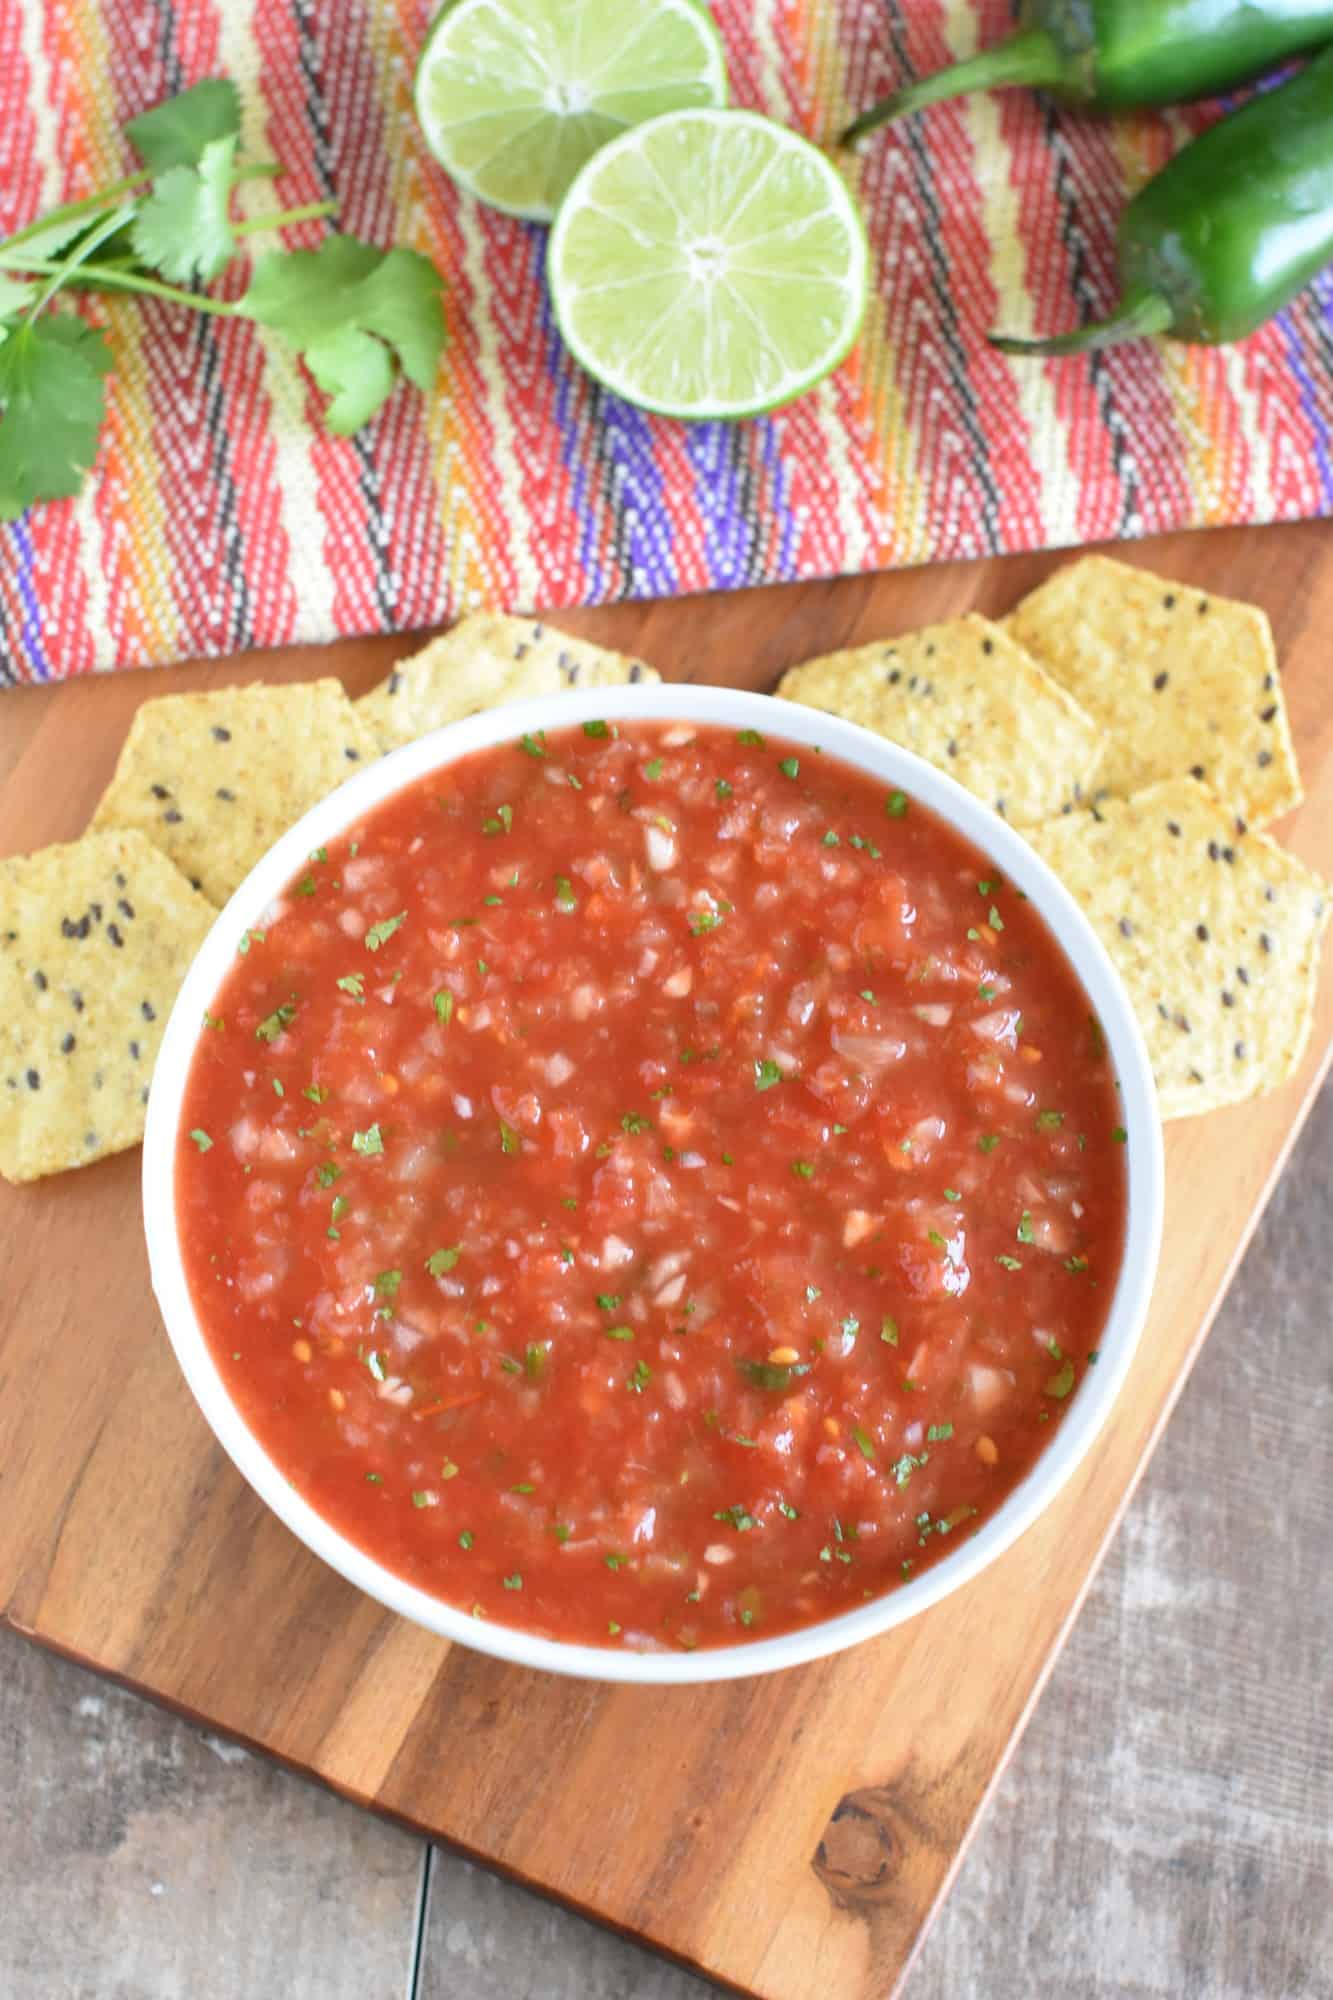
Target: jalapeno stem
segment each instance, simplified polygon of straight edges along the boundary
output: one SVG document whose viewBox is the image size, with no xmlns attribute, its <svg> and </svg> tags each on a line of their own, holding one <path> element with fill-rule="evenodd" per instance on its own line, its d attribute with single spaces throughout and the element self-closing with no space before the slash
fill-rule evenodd
<svg viewBox="0 0 1333 2000">
<path fill-rule="evenodd" d="M 852 147 L 877 127 L 928 105 L 975 90 L 1023 85 L 1043 87 L 1059 84 L 1064 78 L 1064 63 L 1054 38 L 1044 29 L 1032 29 L 1017 34 L 996 46 L 885 97 L 863 113 L 841 134 L 841 143 Z"/>
<path fill-rule="evenodd" d="M 1037 340 L 990 334 L 989 345 L 1004 353 L 1024 357 L 1036 357 L 1078 354 L 1170 331 L 1174 317 L 1173 306 L 1164 294 L 1145 289 L 1128 294 L 1118 312 L 1106 320 L 1092 323 L 1062 335 Z"/>
</svg>

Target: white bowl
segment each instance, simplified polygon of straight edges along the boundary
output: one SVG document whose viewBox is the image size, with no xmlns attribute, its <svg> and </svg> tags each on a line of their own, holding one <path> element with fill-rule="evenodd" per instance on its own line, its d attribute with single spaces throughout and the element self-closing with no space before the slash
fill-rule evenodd
<svg viewBox="0 0 1333 2000">
<path fill-rule="evenodd" d="M 662 685 L 572 692 L 478 714 L 407 745 L 355 776 L 288 831 L 258 863 L 221 912 L 193 962 L 167 1024 L 152 1084 L 143 1157 L 144 1218 L 153 1287 L 179 1364 L 206 1420 L 242 1475 L 278 1517 L 323 1561 L 382 1604 L 447 1639 L 526 1667 L 634 1684 L 701 1683 L 766 1672 L 814 1660 L 889 1630 L 972 1580 L 1014 1542 L 1052 1501 L 1089 1450 L 1124 1383 L 1148 1308 L 1159 1249 L 1163 1200 L 1162 1141 L 1150 1065 L 1130 1004 L 1108 957 L 1076 904 L 1023 838 L 951 778 L 900 747 L 821 712 L 756 694 L 712 687 Z M 349 1541 L 300 1496 L 248 1428 L 227 1393 L 196 1316 L 182 1262 L 173 1190 L 182 1097 L 203 1017 L 234 961 L 238 940 L 310 855 L 404 786 L 474 751 L 532 732 L 575 726 L 593 717 L 616 721 L 687 720 L 734 730 L 750 727 L 836 755 L 889 787 L 900 787 L 976 844 L 1039 910 L 1070 960 L 1104 1029 L 1120 1088 L 1127 1142 L 1128 1212 L 1123 1262 L 1099 1348 L 1099 1366 L 1084 1378 L 1050 1445 L 985 1526 L 917 1578 L 851 1611 L 793 1632 L 690 1653 L 630 1653 L 557 1641 L 499 1623 L 481 1622 L 402 1579 Z"/>
</svg>

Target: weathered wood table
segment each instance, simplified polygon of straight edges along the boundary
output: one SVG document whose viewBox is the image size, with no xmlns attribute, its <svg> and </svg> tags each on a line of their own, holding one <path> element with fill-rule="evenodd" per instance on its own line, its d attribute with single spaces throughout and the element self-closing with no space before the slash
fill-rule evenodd
<svg viewBox="0 0 1333 2000">
<path fill-rule="evenodd" d="M 907 1985 L 909 2000 L 972 1991 L 1016 1996 L 1318 1994 L 1327 1975 L 1328 1745 L 1324 1718 L 1328 1637 L 1328 1230 L 1333 1128 L 1324 1106 L 1120 1540 L 952 1902 Z M 442 1855 L 423 1900 L 422 1845 L 0 1633 L 0 1791 L 11 1806 L 0 1832 L 0 1992 L 24 2000 L 53 1995 L 339 1995 L 684 1996 L 692 1978 Z M 0 1319 L 0 1601 L 14 1624 L 237 1725 L 196 1657 L 184 1696 L 153 1647 L 181 1612 L 167 1583 L 124 1624 L 123 1596 L 143 1591 L 135 1556 L 115 1539 L 134 1525 L 80 1517 L 78 1468 L 60 1453 L 95 1452 L 98 1425 L 78 1395 L 103 1380 L 110 1328 L 98 1322 L 97 1289 L 34 1257 L 18 1237 L 40 1213 L 13 1202 L 0 1219 L 11 1283 Z M 964 1729 L 921 1708 L 908 1722 L 939 1735 L 911 1894 L 791 1932 L 797 1962 L 778 1968 L 743 1943 L 747 1922 L 782 1931 L 762 1887 L 751 1800 L 733 1823 L 717 1797 L 696 1860 L 723 1881 L 748 1847 L 734 1900 L 710 1905 L 710 1923 L 742 1939 L 690 1952 L 767 1993 L 888 1992 L 960 1845 L 937 1852 L 927 1821 L 965 1828 L 1023 1719 L 1121 1493 L 1167 1407 L 1192 1341 L 1175 1330 L 1178 1351 L 1122 1442 L 1115 1495 L 1085 1493 L 1096 1531 L 1078 1541 L 1074 1586 L 1033 1604 L 1030 1656 L 995 1655 L 1003 1670 Z M 1050 565 L 1039 559 L 581 615 L 570 625 L 636 648 L 678 675 L 765 681 L 802 654 L 970 606 L 1000 610 Z M 78 831 L 142 681 L 0 698 L 0 809 L 5 849 Z M 1285 645 L 1302 649 L 1298 715 L 1308 745 L 1327 751 L 1329 706 L 1310 665 L 1333 604 L 1333 528 L 1315 526 L 1145 545 L 1146 562 L 1268 604 Z M 379 642 L 244 664 L 286 678 L 334 669 L 359 692 L 401 646 Z M 494 1720 L 466 1672 L 434 1754 L 471 1761 Z M 607 1797 L 602 1835 L 609 1877 L 655 1843 L 648 1801 L 632 1817 Z M 566 1799 L 548 1743 L 531 1744 L 541 1791 L 542 1856 L 558 1848 Z M 580 1899 L 671 1943 L 673 1918 L 616 1894 Z M 354 1699 L 363 1768 L 376 1767 L 374 1677 Z M 32 1472 L 39 1459 L 62 1492 L 33 1536 Z M 857 1749 L 817 1716 L 841 1768 L 857 1767 Z M 1225 1131 L 1243 1182 L 1248 1125 L 1231 1117 Z M 237 668 L 189 669 L 169 685 L 218 684 Z M 77 1575 L 60 1561 L 71 1518 L 73 1544 L 96 1557 Z M 98 1646 L 71 1639 L 89 1605 Z M 1210 1217 L 1198 1216 L 1197 1262 L 1207 1264 Z M 938 1765 L 952 1726 L 960 1761 Z M 562 1887 L 549 1862 L 524 1871 Z M 109 1286 L 113 1319 L 130 1294 Z M 961 1677 L 954 1702 L 977 1702 Z"/>
</svg>

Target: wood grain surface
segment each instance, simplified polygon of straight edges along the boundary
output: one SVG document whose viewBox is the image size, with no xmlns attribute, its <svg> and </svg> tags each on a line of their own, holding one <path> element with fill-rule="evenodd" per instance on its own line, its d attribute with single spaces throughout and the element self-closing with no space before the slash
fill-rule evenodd
<svg viewBox="0 0 1333 2000">
<path fill-rule="evenodd" d="M 1306 1107 L 1330 1043 L 1329 985 L 1305 1074 L 1273 1098 L 1170 1130 L 1167 1257 L 1140 1358 L 1099 1448 L 1050 1514 L 981 1580 L 901 1631 L 828 1665 L 712 1691 L 607 1689 L 545 1680 L 450 1648 L 381 1613 L 311 1559 L 264 1511 L 222 1459 L 178 1378 L 151 1303 L 137 1224 L 135 1155 L 33 1189 L 0 1191 L 8 1285 L 0 1353 L 0 1603 L 9 1622 L 607 1919 L 745 1991 L 784 2000 L 835 1990 L 855 2000 L 888 1993 L 905 1969 L 1053 1659 Z M 569 627 L 635 649 L 673 676 L 762 686 L 801 656 L 973 607 L 1001 611 L 1052 566 L 1048 557 L 570 616 Z M 1141 544 L 1135 561 L 1267 605 L 1278 632 L 1309 801 L 1283 835 L 1314 864 L 1333 869 L 1333 706 L 1325 696 L 1322 635 L 1333 619 L 1333 527 L 1314 525 Z M 0 707 L 0 852 L 76 834 L 107 774 L 133 706 L 165 683 L 139 676 L 6 695 Z M 400 648 L 384 640 L 173 672 L 173 688 L 338 671 L 359 692 Z"/>
</svg>

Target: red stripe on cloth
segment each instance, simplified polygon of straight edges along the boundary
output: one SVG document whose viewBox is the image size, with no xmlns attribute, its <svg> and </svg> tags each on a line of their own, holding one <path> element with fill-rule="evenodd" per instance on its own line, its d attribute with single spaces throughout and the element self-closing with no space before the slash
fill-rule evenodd
<svg viewBox="0 0 1333 2000">
<path fill-rule="evenodd" d="M 0 676 L 35 677 L 44 671 L 61 676 L 89 671 L 94 661 L 94 643 L 88 620 L 88 595 L 81 533 L 70 500 L 31 509 L 26 524 L 31 554 L 28 569 L 29 593 L 40 606 L 40 636 L 31 651 L 18 637 L 32 616 L 19 593 L 17 575 L 4 577 L 0 635 L 6 657 L 0 665 Z M 37 154 L 37 128 L 33 110 L 34 79 L 21 47 L 19 8 L 11 6 L 0 17 L 0 76 L 20 87 L 21 101 L 0 125 L 0 236 L 35 218 L 42 208 L 42 173 Z"/>
<path fill-rule="evenodd" d="M 527 553 L 537 573 L 536 607 L 576 602 L 583 579 L 580 550 L 586 530 L 573 499 L 573 472 L 563 453 L 555 406 L 561 387 L 550 369 L 544 307 L 544 237 L 526 224 L 477 205 L 475 212 L 487 297 L 478 307 L 490 320 L 500 381 L 495 385 L 512 430 L 513 462 L 503 470 L 509 491 L 519 494 L 528 519 Z"/>
<path fill-rule="evenodd" d="M 306 409 L 323 526 L 325 559 L 333 582 L 334 623 L 339 634 L 433 622 L 447 597 L 442 540 L 424 428 L 407 395 L 400 389 L 378 417 L 353 439 L 334 438 L 323 428 L 324 400 L 309 382 Z M 339 228 L 389 248 L 395 237 L 390 171 L 377 71 L 364 7 L 317 8 L 308 0 L 257 0 L 256 31 L 266 56 L 260 82 L 269 108 L 269 143 L 287 170 L 278 186 L 285 204 L 337 197 Z M 291 241 L 312 248 L 324 233 L 320 225 L 292 231 Z"/>
<path fill-rule="evenodd" d="M 269 402 L 264 390 L 262 351 L 252 327 L 145 301 L 142 319 L 155 356 L 147 387 L 173 593 L 190 641 L 214 651 L 241 649 L 262 635 L 270 642 L 290 637 L 295 625 L 295 597 L 288 573 L 290 553 L 282 527 Z M 202 4 L 166 13 L 151 0 L 102 0 L 112 55 L 110 75 L 120 122 L 220 68 L 216 11 Z M 246 282 L 239 266 L 229 272 L 225 296 L 237 297 Z"/>
</svg>

